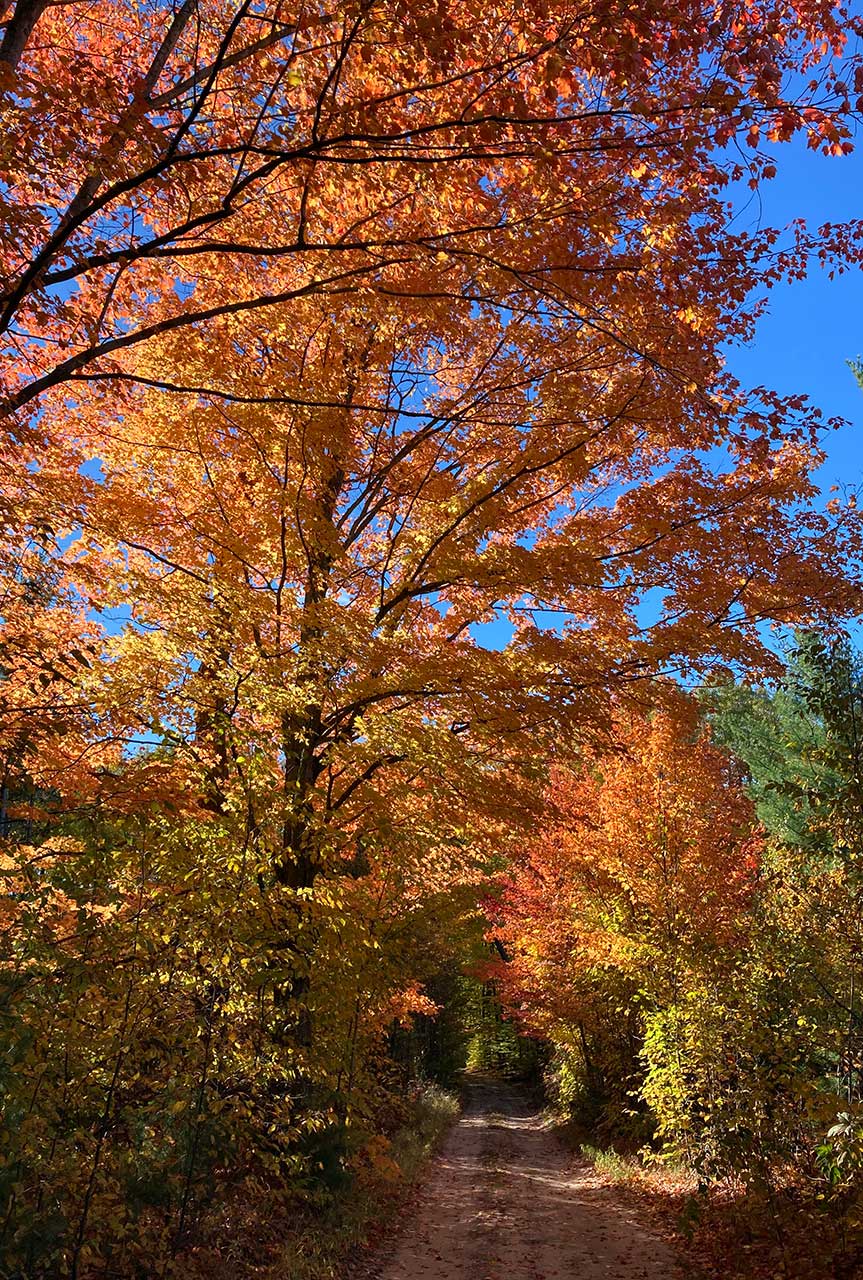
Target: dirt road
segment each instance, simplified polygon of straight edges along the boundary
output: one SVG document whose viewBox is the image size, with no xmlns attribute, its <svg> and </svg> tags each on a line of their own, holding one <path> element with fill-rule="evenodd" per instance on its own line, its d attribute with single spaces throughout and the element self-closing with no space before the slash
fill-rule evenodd
<svg viewBox="0 0 863 1280">
<path fill-rule="evenodd" d="M 603 1187 L 588 1164 L 573 1158 L 542 1125 L 540 1115 L 517 1089 L 491 1079 L 477 1079 L 468 1086 L 467 1106 L 432 1167 L 411 1216 L 388 1259 L 375 1272 L 381 1280 L 671 1280 L 679 1275 L 668 1248 L 632 1218 L 610 1189 Z"/>
</svg>

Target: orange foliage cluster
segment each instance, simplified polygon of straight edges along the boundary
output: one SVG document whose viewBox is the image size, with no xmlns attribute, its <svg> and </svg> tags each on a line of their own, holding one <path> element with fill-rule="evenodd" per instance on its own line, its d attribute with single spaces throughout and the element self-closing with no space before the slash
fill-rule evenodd
<svg viewBox="0 0 863 1280">
<path fill-rule="evenodd" d="M 508 1004 L 530 1030 L 555 1037 L 562 1027 L 582 1025 L 595 1009 L 595 991 L 583 984 L 584 977 L 612 970 L 631 980 L 631 989 L 647 993 L 648 1007 L 677 1000 L 689 969 L 731 958 L 749 926 L 748 912 L 758 875 L 761 840 L 755 828 L 752 806 L 741 790 L 727 755 L 712 745 L 688 707 L 683 716 L 660 712 L 652 717 L 618 716 L 615 753 L 582 757 L 578 769 L 557 767 L 552 774 L 543 826 L 503 883 L 497 932 L 510 961 L 498 969 Z"/>
</svg>

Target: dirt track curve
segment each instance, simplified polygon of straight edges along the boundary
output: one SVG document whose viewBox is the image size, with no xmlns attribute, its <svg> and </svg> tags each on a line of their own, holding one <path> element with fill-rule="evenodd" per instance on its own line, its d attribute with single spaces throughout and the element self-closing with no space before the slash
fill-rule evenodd
<svg viewBox="0 0 863 1280">
<path fill-rule="evenodd" d="M 634 1219 L 610 1189 L 602 1185 L 587 1162 L 576 1159 L 546 1130 L 536 1109 L 517 1088 L 496 1080 L 476 1078 L 468 1084 L 465 1110 L 432 1166 L 409 1219 L 390 1254 L 372 1273 L 381 1280 L 675 1280 L 679 1275 L 669 1248 Z"/>
</svg>

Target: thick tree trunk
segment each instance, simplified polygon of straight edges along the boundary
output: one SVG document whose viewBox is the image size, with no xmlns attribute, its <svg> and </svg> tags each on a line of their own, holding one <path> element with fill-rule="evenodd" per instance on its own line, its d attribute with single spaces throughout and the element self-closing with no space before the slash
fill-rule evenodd
<svg viewBox="0 0 863 1280">
<path fill-rule="evenodd" d="M 47 6 L 47 0 L 18 0 L 13 13 L 7 24 L 0 47 L 0 62 L 15 70 L 38 21 Z"/>
<path fill-rule="evenodd" d="M 314 804 L 314 790 L 324 764 L 321 757 L 323 712 L 322 691 L 327 675 L 320 649 L 324 633 L 318 612 L 328 595 L 335 540 L 334 515 L 344 479 L 344 470 L 336 464 L 324 486 L 318 511 L 319 527 L 327 533 L 310 554 L 305 588 L 303 616 L 298 645 L 297 685 L 309 693 L 302 713 L 286 713 L 282 722 L 282 745 L 284 760 L 283 789 L 284 818 L 280 846 L 273 870 L 277 883 L 291 890 L 311 891 L 321 871 L 321 851 Z M 315 943 L 313 929 L 301 929 L 308 907 L 300 894 L 294 899 L 298 939 L 288 945 L 296 964 L 296 972 L 276 998 L 292 1008 L 295 1040 L 309 1048 L 313 1038 L 312 1017 L 308 1002 Z"/>
</svg>

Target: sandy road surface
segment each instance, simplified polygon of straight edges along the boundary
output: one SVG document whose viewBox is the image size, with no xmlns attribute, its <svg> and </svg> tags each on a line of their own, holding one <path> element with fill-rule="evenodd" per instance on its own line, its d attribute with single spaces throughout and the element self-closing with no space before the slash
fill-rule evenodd
<svg viewBox="0 0 863 1280">
<path fill-rule="evenodd" d="M 544 1128 L 534 1106 L 514 1087 L 489 1079 L 475 1079 L 468 1087 L 467 1107 L 436 1160 L 389 1258 L 379 1263 L 373 1274 L 381 1280 L 671 1280 L 679 1276 L 668 1247 L 637 1223 L 609 1189 L 602 1186 L 587 1163 L 575 1160 Z"/>
</svg>

